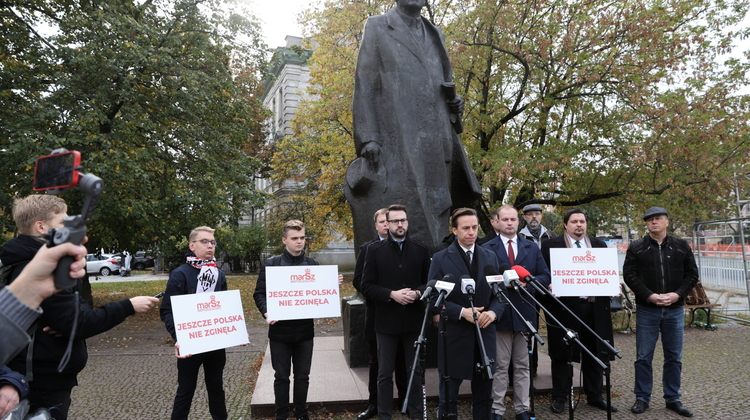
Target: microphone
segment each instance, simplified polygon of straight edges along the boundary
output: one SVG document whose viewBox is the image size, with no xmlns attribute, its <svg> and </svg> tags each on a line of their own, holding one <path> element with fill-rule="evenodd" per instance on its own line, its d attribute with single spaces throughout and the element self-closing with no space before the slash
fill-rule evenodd
<svg viewBox="0 0 750 420">
<path fill-rule="evenodd" d="M 508 270 L 512 269 L 510 265 L 506 263 L 502 263 L 499 267 L 499 273 L 497 274 L 501 275 L 507 270 Z M 486 269 L 487 265 L 485 268 Z"/>
<path fill-rule="evenodd" d="M 426 299 L 431 293 L 434 288 L 436 283 L 437 283 L 437 280 L 430 280 L 427 284 L 427 286 L 425 291 L 422 295 L 420 299 L 420 301 L 422 301 Z"/>
<path fill-rule="evenodd" d="M 504 282 L 507 288 L 512 287 L 518 292 L 518 283 L 519 277 L 516 271 L 511 269 L 504 271 L 503 276 Z"/>
<path fill-rule="evenodd" d="M 524 282 L 532 281 L 537 279 L 535 277 L 531 275 L 529 271 L 523 267 L 518 265 L 516 265 L 512 267 L 512 268 Z"/>
<path fill-rule="evenodd" d="M 488 263 L 483 269 L 488 284 L 496 295 L 499 291 L 504 293 L 506 288 L 503 277 L 503 276 L 496 272 L 499 271 L 504 271 L 511 267 L 507 264 L 503 264 L 500 266 L 500 270 L 496 270 L 494 266 Z M 504 266 L 508 268 L 504 268 Z"/>
<path fill-rule="evenodd" d="M 461 279 L 461 290 L 463 294 L 475 295 L 475 286 L 476 285 L 475 281 L 471 277 L 464 275 Z"/>
<path fill-rule="evenodd" d="M 439 307 L 446 295 L 450 294 L 453 289 L 455 285 L 455 277 L 450 273 L 443 276 L 443 279 L 435 283 L 435 290 L 439 291 L 439 295 L 434 306 Z"/>
</svg>

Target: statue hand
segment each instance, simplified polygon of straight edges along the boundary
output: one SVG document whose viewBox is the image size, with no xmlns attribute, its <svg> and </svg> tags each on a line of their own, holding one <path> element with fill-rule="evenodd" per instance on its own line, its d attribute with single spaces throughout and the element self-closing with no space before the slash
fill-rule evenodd
<svg viewBox="0 0 750 420">
<path fill-rule="evenodd" d="M 460 115 L 463 113 L 464 109 L 465 101 L 460 95 L 456 95 L 455 99 L 448 101 L 448 105 L 451 113 L 455 114 Z"/>
</svg>

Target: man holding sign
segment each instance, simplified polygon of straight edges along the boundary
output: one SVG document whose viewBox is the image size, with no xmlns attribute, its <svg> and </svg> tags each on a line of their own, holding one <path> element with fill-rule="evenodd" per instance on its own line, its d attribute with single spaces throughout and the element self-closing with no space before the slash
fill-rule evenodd
<svg viewBox="0 0 750 420">
<path fill-rule="evenodd" d="M 561 328 L 548 323 L 548 345 L 551 362 L 551 371 L 553 383 L 551 411 L 558 414 L 564 411 L 566 398 L 569 393 L 572 378 L 567 359 L 568 352 L 563 341 L 565 331 Z M 608 248 L 604 242 L 586 234 L 588 217 L 584 211 L 578 208 L 574 208 L 567 211 L 563 218 L 565 232 L 561 235 L 543 242 L 541 248 L 542 254 L 551 272 L 556 268 L 550 259 L 550 248 Z M 613 343 L 613 335 L 608 296 L 580 296 L 576 297 L 561 297 L 560 301 L 564 304 L 603 339 Z M 583 375 L 583 386 L 588 404 L 603 410 L 607 410 L 607 405 L 602 396 L 603 390 L 603 369 L 587 355 L 580 357 L 580 349 L 573 349 L 572 361 L 580 361 Z M 598 344 L 596 338 L 576 321 L 554 301 L 548 298 L 545 306 L 564 326 L 576 331 L 582 344 L 603 361 L 603 346 Z M 611 406 L 611 411 L 617 411 L 616 406 Z M 550 292 L 555 292 L 550 284 Z"/>
<path fill-rule="evenodd" d="M 177 358 L 178 376 L 178 388 L 175 396 L 171 420 L 187 420 L 196 386 L 199 368 L 203 364 L 210 413 L 213 420 L 224 420 L 228 418 L 223 387 L 223 372 L 226 361 L 226 354 L 224 348 L 194 355 L 181 353 L 177 337 L 171 296 L 204 293 L 212 293 L 227 290 L 226 279 L 222 271 L 217 268 L 214 256 L 216 244 L 213 234 L 215 230 L 205 225 L 192 230 L 189 236 L 189 252 L 186 257 L 186 263 L 171 271 L 160 310 L 161 318 L 175 342 L 175 354 Z"/>
<path fill-rule="evenodd" d="M 274 387 L 276 419 L 287 419 L 289 412 L 289 404 L 290 376 L 293 364 L 294 374 L 293 400 L 295 419 L 308 420 L 306 400 L 309 386 L 309 376 L 312 362 L 314 330 L 313 318 L 301 319 L 274 320 L 269 317 L 267 301 L 267 267 L 278 266 L 302 266 L 319 265 L 313 258 L 305 256 L 304 251 L 306 241 L 304 223 L 298 220 L 292 220 L 284 223 L 282 241 L 285 246 L 282 255 L 272 257 L 266 260 L 260 271 L 254 294 L 255 303 L 269 325 L 269 340 L 270 354 L 275 375 Z M 344 278 L 339 274 L 339 285 Z"/>
</svg>

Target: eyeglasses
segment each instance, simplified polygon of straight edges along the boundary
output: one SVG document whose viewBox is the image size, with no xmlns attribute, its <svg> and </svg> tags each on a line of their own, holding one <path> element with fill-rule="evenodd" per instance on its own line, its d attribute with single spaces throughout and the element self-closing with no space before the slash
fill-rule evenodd
<svg viewBox="0 0 750 420">
<path fill-rule="evenodd" d="M 218 246 L 217 245 L 217 242 L 214 240 L 203 239 L 199 240 L 196 240 L 191 242 L 199 242 L 205 246 L 208 246 L 209 244 L 214 247 Z"/>
<path fill-rule="evenodd" d="M 531 211 L 533 212 L 528 212 L 524 213 L 524 215 L 533 216 L 541 216 L 542 213 L 537 211 Z"/>
<path fill-rule="evenodd" d="M 395 225 L 403 224 L 407 224 L 408 220 L 405 218 L 403 219 L 389 220 L 388 222 Z"/>
</svg>

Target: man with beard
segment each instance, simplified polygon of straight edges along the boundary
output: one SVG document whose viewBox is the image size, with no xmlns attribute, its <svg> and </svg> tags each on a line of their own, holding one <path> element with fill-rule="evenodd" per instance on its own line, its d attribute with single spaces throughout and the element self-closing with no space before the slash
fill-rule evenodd
<svg viewBox="0 0 750 420">
<path fill-rule="evenodd" d="M 388 239 L 372 244 L 368 248 L 363 270 L 362 291 L 366 298 L 375 303 L 375 320 L 374 327 L 377 339 L 378 377 L 378 413 L 380 419 L 392 419 L 393 401 L 393 375 L 397 358 L 397 351 L 400 347 L 404 353 L 405 368 L 409 369 L 414 357 L 414 345 L 419 335 L 424 308 L 419 299 L 425 289 L 430 262 L 429 250 L 426 244 L 407 237 L 408 225 L 406 206 L 395 204 L 388 207 L 386 215 L 389 226 Z M 408 414 L 411 419 L 422 419 L 422 406 L 419 386 L 412 386 L 408 399 Z"/>
<path fill-rule="evenodd" d="M 365 334 L 370 346 L 370 357 L 368 377 L 368 387 L 369 395 L 367 408 L 357 416 L 357 420 L 367 420 L 378 415 L 377 403 L 378 387 L 377 381 L 379 367 L 378 363 L 376 334 L 374 329 L 375 315 L 375 304 L 372 300 L 366 299 Z M 389 208 L 381 208 L 373 215 L 377 237 L 362 245 L 358 254 L 352 284 L 362 294 L 362 279 L 364 266 L 368 248 L 372 244 L 376 244 L 389 238 L 389 225 L 386 214 Z M 399 347 L 397 351 L 395 366 L 395 380 L 400 400 L 404 400 L 408 381 L 403 350 Z"/>
<path fill-rule="evenodd" d="M 565 402 L 570 390 L 572 378 L 572 364 L 568 363 L 567 357 L 572 350 L 571 360 L 580 361 L 583 377 L 583 387 L 589 405 L 604 410 L 608 409 L 603 397 L 603 369 L 587 354 L 580 355 L 582 350 L 571 342 L 572 349 L 564 344 L 565 331 L 558 326 L 548 323 L 548 344 L 553 385 L 551 411 L 555 413 L 563 413 L 565 406 Z M 550 265 L 550 248 L 607 248 L 606 244 L 599 239 L 586 235 L 588 218 L 586 213 L 577 207 L 567 211 L 563 218 L 565 232 L 558 237 L 544 241 L 541 248 L 543 257 L 551 271 L 555 268 Z M 606 296 L 592 297 L 588 296 L 574 297 L 559 298 L 565 305 L 603 339 L 613 343 L 612 321 L 610 311 L 610 298 Z M 606 348 L 585 328 L 584 328 L 557 303 L 550 300 L 545 306 L 565 327 L 575 330 L 579 335 L 581 343 L 594 355 L 605 363 L 613 359 L 614 355 L 607 356 Z M 613 404 L 610 411 L 619 411 Z M 550 292 L 555 293 L 550 284 Z"/>
<path fill-rule="evenodd" d="M 523 217 L 527 225 L 522 230 L 518 232 L 518 235 L 524 238 L 535 242 L 541 250 L 541 243 L 545 240 L 555 238 L 557 235 L 553 232 L 547 229 L 541 223 L 543 216 L 541 205 L 536 204 L 531 204 L 523 207 Z"/>
</svg>

